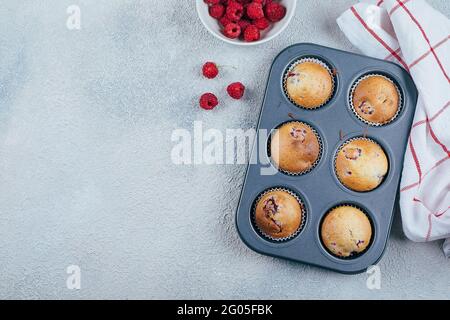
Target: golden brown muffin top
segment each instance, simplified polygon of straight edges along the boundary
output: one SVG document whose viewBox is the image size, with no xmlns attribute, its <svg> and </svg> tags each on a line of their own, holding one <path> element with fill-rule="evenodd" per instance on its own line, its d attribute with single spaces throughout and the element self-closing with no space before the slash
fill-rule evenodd
<svg viewBox="0 0 450 320">
<path fill-rule="evenodd" d="M 363 192 L 372 190 L 380 185 L 388 170 L 388 160 L 384 151 L 378 144 L 370 140 L 362 138 L 358 138 L 346 143 L 342 146 L 336 157 L 335 164 L 336 174 L 343 185 L 355 191 Z"/>
<path fill-rule="evenodd" d="M 309 109 L 313 109 L 321 106 L 327 102 L 330 99 L 333 92 L 334 85 L 332 76 L 327 68 L 317 62 L 306 61 L 296 65 L 289 71 L 285 80 L 285 85 L 288 96 L 297 104 L 302 107 Z"/>
<path fill-rule="evenodd" d="M 379 124 L 385 124 L 391 121 L 396 115 L 399 109 L 399 103 L 400 99 L 396 85 L 391 81 L 382 76 L 373 75 L 361 80 L 354 90 L 352 99 L 353 107 L 356 112 L 360 117 L 369 122 Z"/>
<path fill-rule="evenodd" d="M 363 211 L 355 207 L 345 205 L 347 206 L 340 206 L 333 209 L 326 215 L 321 227 L 321 238 L 326 248 L 335 255 L 342 257 L 348 257 L 354 254 L 361 253 L 369 246 L 372 235 L 372 228 L 369 219 Z"/>
<path fill-rule="evenodd" d="M 272 238 L 277 239 L 286 238 L 295 234 L 301 225 L 302 217 L 302 206 L 296 198 L 286 191 L 280 190 L 276 190 L 265 193 L 258 202 L 255 211 L 255 222 L 258 228 L 266 235 Z"/>
<path fill-rule="evenodd" d="M 280 126 L 272 135 L 270 145 L 271 157 L 275 165 L 277 165 L 281 170 L 295 174 L 304 172 L 312 168 L 318 159 L 321 147 L 317 135 L 307 124 L 296 121 L 291 121 Z"/>
</svg>

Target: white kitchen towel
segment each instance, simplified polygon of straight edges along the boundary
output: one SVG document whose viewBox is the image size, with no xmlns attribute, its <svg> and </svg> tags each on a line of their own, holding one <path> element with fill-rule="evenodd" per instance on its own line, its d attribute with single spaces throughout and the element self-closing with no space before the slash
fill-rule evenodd
<svg viewBox="0 0 450 320">
<path fill-rule="evenodd" d="M 400 191 L 400 203 L 403 228 L 407 237 L 414 241 L 428 241 L 450 238 L 450 85 L 450 22 L 448 18 L 434 9 L 424 0 L 364 0 L 356 4 L 340 16 L 337 20 L 338 25 L 350 41 L 365 54 L 398 63 L 411 73 L 419 92 L 419 98 L 405 156 Z M 444 246 L 450 255 L 450 239 Z"/>
</svg>

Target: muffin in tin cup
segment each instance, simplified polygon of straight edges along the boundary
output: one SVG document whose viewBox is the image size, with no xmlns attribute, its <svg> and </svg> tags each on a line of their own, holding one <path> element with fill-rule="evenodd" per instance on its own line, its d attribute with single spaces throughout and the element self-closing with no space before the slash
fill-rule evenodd
<svg viewBox="0 0 450 320">
<path fill-rule="evenodd" d="M 380 186 L 388 172 L 389 168 L 389 163 L 388 158 L 384 150 L 378 143 L 371 139 L 363 137 L 359 137 L 350 139 L 343 143 L 336 152 L 334 160 L 334 169 L 337 177 L 341 184 L 351 190 L 358 192 L 368 192 L 373 190 Z"/>
<path fill-rule="evenodd" d="M 335 88 L 335 76 L 329 66 L 323 61 L 319 59 L 311 57 L 306 57 L 297 60 L 289 66 L 284 75 L 283 82 L 283 86 L 285 94 L 290 101 L 298 107 L 311 110 L 319 108 L 325 105 L 330 101 L 334 94 Z"/>
<path fill-rule="evenodd" d="M 303 228 L 306 220 L 306 209 L 304 203 L 296 193 L 286 188 L 281 187 L 277 187 L 266 190 L 258 196 L 254 203 L 252 211 L 252 221 L 255 228 L 261 236 L 269 240 L 277 242 L 281 242 L 289 240 L 293 238 L 299 234 Z"/>
<path fill-rule="evenodd" d="M 310 125 L 301 121 L 293 120 L 285 123 L 276 128 L 271 134 L 268 147 L 270 158 L 274 166 L 280 171 L 289 175 L 300 175 L 305 174 L 312 170 L 318 163 L 322 157 L 323 147 L 321 138 L 317 131 Z"/>
<path fill-rule="evenodd" d="M 359 78 L 353 85 L 350 93 L 349 102 L 352 111 L 356 116 L 361 121 L 372 126 L 381 126 L 386 125 L 394 121 L 398 116 L 402 108 L 403 101 L 401 91 L 395 82 L 385 75 L 373 73 L 375 74 L 368 74 Z"/>
<path fill-rule="evenodd" d="M 371 244 L 374 232 L 371 221 L 367 214 L 357 206 L 350 204 L 341 204 L 330 209 L 323 218 L 320 228 L 320 238 L 325 249 L 331 254 L 336 257 L 343 259 L 355 258 L 367 251 Z"/>
</svg>

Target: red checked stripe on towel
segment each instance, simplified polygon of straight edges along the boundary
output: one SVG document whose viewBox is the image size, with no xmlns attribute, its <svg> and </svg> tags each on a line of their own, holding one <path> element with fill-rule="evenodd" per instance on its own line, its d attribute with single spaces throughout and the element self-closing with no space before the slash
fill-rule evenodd
<svg viewBox="0 0 450 320">
<path fill-rule="evenodd" d="M 414 23 L 419 29 L 422 35 L 429 46 L 430 50 L 444 75 L 449 83 L 450 83 L 450 79 L 445 70 L 438 56 L 433 48 L 427 35 L 419 22 L 405 5 L 406 1 L 397 0 L 397 2 L 401 7 L 408 15 Z"/>
<path fill-rule="evenodd" d="M 354 7 L 351 8 L 352 13 L 362 25 L 389 53 L 384 60 L 389 60 L 394 58 L 404 67 L 408 70 L 416 66 L 427 57 L 432 54 L 436 63 L 449 83 L 450 79 L 436 51 L 436 49 L 446 43 L 450 37 L 449 35 L 437 43 L 432 45 L 427 34 L 419 21 L 405 5 L 411 0 L 396 0 L 397 4 L 389 11 L 389 17 L 401 8 L 402 10 L 411 20 L 417 27 L 428 45 L 429 50 L 408 65 L 404 61 L 401 56 L 401 48 L 395 50 L 388 45 L 373 29 L 369 27 Z M 446 156 L 434 164 L 427 172 L 423 173 L 417 152 L 412 141 L 412 135 L 410 135 L 408 145 L 414 161 L 419 178 L 418 181 L 402 188 L 399 192 L 404 192 L 420 185 L 423 179 L 431 172 L 450 159 L 450 153 L 449 149 L 437 136 L 431 125 L 432 122 L 445 112 L 450 104 L 449 100 L 442 108 L 431 117 L 426 116 L 426 119 L 418 121 L 412 125 L 412 130 L 424 124 L 427 126 L 427 132 L 435 143 L 442 149 Z M 438 218 L 445 214 L 450 208 L 442 212 L 433 212 L 419 199 L 413 197 L 413 202 L 420 204 L 429 211 L 428 220 L 428 228 L 425 240 L 429 240 L 432 230 L 432 221 L 433 217 Z M 381 6 L 385 1 L 381 0 L 377 2 L 377 6 Z"/>
<path fill-rule="evenodd" d="M 406 70 L 409 70 L 408 66 L 396 51 L 389 46 L 374 30 L 369 27 L 359 14 L 354 7 L 351 7 L 351 10 L 354 15 L 360 22 L 363 26 L 380 44 L 394 57 L 399 61 Z"/>
</svg>

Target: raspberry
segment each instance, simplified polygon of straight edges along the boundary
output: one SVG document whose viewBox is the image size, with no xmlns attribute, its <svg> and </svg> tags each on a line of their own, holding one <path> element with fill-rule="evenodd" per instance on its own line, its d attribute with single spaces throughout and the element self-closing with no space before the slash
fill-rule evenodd
<svg viewBox="0 0 450 320">
<path fill-rule="evenodd" d="M 242 83 L 238 82 L 234 82 L 236 83 L 232 83 L 227 87 L 227 91 L 231 98 L 232 97 L 234 99 L 241 99 L 244 94 L 245 88 L 245 87 Z"/>
<path fill-rule="evenodd" d="M 210 93 L 206 93 L 201 96 L 199 101 L 200 107 L 206 110 L 211 110 L 215 108 L 218 104 L 218 100 L 216 96 L 214 94 Z"/>
<path fill-rule="evenodd" d="M 217 4 L 209 7 L 209 15 L 214 18 L 216 19 L 220 19 L 224 14 L 225 11 L 225 7 L 221 4 Z"/>
<path fill-rule="evenodd" d="M 228 3 L 228 7 L 226 9 L 226 15 L 228 19 L 235 22 L 240 20 L 244 12 L 244 8 L 243 8 L 242 4 L 241 4 L 237 2 L 231 1 Z"/>
<path fill-rule="evenodd" d="M 238 37 L 241 33 L 241 29 L 239 25 L 235 23 L 230 23 L 226 25 L 223 31 L 224 35 L 229 38 L 234 39 Z"/>
<path fill-rule="evenodd" d="M 251 25 L 251 22 L 249 20 L 243 19 L 239 21 L 238 22 L 237 24 L 239 25 L 241 29 L 241 33 L 245 31 L 246 28 L 250 25 Z"/>
<path fill-rule="evenodd" d="M 244 32 L 244 40 L 247 42 L 251 42 L 256 41 L 260 39 L 260 33 L 259 29 L 255 26 L 253 25 L 251 25 L 247 27 Z"/>
<path fill-rule="evenodd" d="M 235 1 L 244 5 L 249 3 L 253 1 L 251 0 L 235 0 Z"/>
<path fill-rule="evenodd" d="M 205 0 L 203 1 L 209 5 L 215 5 L 220 3 L 222 1 L 220 0 Z"/>
<path fill-rule="evenodd" d="M 264 17 L 264 13 L 262 4 L 254 2 L 253 2 L 249 4 L 246 9 L 247 16 L 252 19 L 258 19 Z"/>
<path fill-rule="evenodd" d="M 225 26 L 229 24 L 232 23 L 231 20 L 230 20 L 225 16 L 223 16 L 223 17 L 219 19 L 219 22 L 222 27 L 227 27 Z"/>
<path fill-rule="evenodd" d="M 253 23 L 259 30 L 263 30 L 267 29 L 270 25 L 269 19 L 268 21 L 267 18 L 263 17 L 264 18 L 260 18 L 253 21 Z"/>
<path fill-rule="evenodd" d="M 215 78 L 218 74 L 219 72 L 217 66 L 214 62 L 207 62 L 203 65 L 202 70 L 202 72 L 205 77 L 209 79 L 211 79 Z"/>
<path fill-rule="evenodd" d="M 266 17 L 271 21 L 273 22 L 277 22 L 284 18 L 284 17 L 286 13 L 286 8 L 280 4 L 275 2 L 271 2 L 273 3 L 268 3 L 265 8 Z"/>
</svg>

